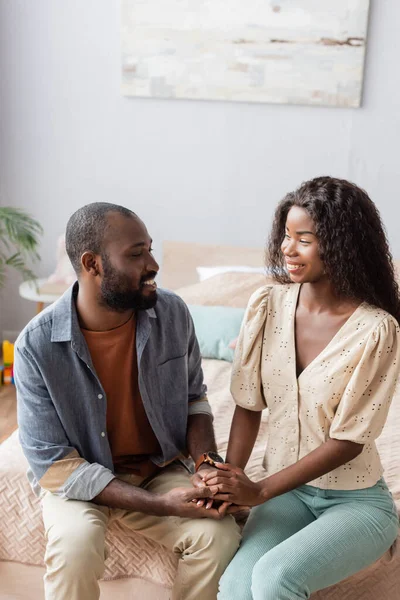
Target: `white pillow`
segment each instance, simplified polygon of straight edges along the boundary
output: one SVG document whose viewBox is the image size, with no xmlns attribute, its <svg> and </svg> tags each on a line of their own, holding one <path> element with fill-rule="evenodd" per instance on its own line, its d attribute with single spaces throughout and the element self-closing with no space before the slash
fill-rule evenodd
<svg viewBox="0 0 400 600">
<path fill-rule="evenodd" d="M 267 274 L 268 269 L 267 271 L 266 267 L 235 266 L 214 266 L 210 267 L 202 266 L 197 266 L 196 270 L 198 274 L 200 282 L 220 274 L 231 272 L 254 273 Z"/>
</svg>

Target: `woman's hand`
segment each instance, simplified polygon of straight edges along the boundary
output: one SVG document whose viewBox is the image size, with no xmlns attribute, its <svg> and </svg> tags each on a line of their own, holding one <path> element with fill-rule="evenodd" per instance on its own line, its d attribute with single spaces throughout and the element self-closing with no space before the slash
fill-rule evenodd
<svg viewBox="0 0 400 600">
<path fill-rule="evenodd" d="M 211 473 L 206 475 L 203 480 L 208 486 L 212 486 L 213 489 L 218 488 L 218 492 L 212 497 L 214 499 L 241 506 L 255 506 L 264 502 L 263 490 L 260 484 L 252 481 L 247 477 L 242 469 L 229 464 L 216 463 L 216 467 L 218 468 L 218 472 Z"/>
</svg>

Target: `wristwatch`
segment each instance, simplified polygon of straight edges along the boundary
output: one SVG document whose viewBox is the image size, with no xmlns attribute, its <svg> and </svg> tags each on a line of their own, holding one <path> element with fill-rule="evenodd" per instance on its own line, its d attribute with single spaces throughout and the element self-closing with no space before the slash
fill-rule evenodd
<svg viewBox="0 0 400 600">
<path fill-rule="evenodd" d="M 215 463 L 222 463 L 226 462 L 224 460 L 218 453 L 214 452 L 206 452 L 202 454 L 201 454 L 199 458 L 197 460 L 195 464 L 195 471 L 197 472 L 200 466 L 204 463 L 208 464 L 211 466 L 215 466 Z"/>
</svg>

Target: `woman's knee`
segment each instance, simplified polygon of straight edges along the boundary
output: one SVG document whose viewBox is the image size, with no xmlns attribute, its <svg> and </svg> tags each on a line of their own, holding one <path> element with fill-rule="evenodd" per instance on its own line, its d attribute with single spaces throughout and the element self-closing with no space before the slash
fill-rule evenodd
<svg viewBox="0 0 400 600">
<path fill-rule="evenodd" d="M 245 564 L 237 562 L 234 559 L 225 572 L 220 581 L 219 588 L 218 600 L 287 600 L 297 598 L 294 594 L 291 575 L 286 567 L 265 564 L 261 559 L 251 570 L 251 565 L 247 570 Z"/>
<path fill-rule="evenodd" d="M 253 569 L 251 587 L 253 600 L 292 600 L 302 597 L 300 594 L 299 583 L 301 580 L 301 574 L 297 572 L 296 565 L 288 564 L 282 561 L 278 563 L 269 559 L 267 554 L 255 565 Z"/>
<path fill-rule="evenodd" d="M 218 600 L 252 600 L 251 585 L 251 567 L 246 568 L 246 565 L 241 561 L 236 561 L 235 558 L 228 566 L 221 578 L 219 586 Z"/>
</svg>

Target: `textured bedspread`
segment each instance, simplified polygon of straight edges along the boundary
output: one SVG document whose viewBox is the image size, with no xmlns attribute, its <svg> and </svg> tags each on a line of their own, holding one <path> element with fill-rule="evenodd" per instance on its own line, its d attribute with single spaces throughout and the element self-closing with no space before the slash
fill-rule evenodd
<svg viewBox="0 0 400 600">
<path fill-rule="evenodd" d="M 27 564 L 43 565 L 45 543 L 39 502 L 30 490 L 25 474 L 27 465 L 18 442 L 17 431 L 0 446 L 0 560 L 23 562 Z M 124 577 L 140 577 L 168 587 L 172 585 L 177 563 L 176 557 L 161 546 L 136 533 L 130 532 L 113 521 L 109 528 L 106 541 L 108 554 L 105 579 L 114 579 Z M 338 585 L 313 595 L 313 600 L 400 600 L 400 588 L 400 537 L 398 543 L 378 564 Z M 228 387 L 231 364 L 223 361 L 204 360 L 205 377 L 209 387 L 209 397 L 214 411 L 216 436 L 222 453 L 226 451 L 233 406 Z M 398 394 L 393 403 L 387 424 L 378 444 L 385 469 L 385 477 L 400 509 L 400 399 Z M 263 420 L 256 446 L 247 471 L 252 478 L 260 479 L 263 475 L 261 463 L 266 442 L 266 415 Z"/>
</svg>

